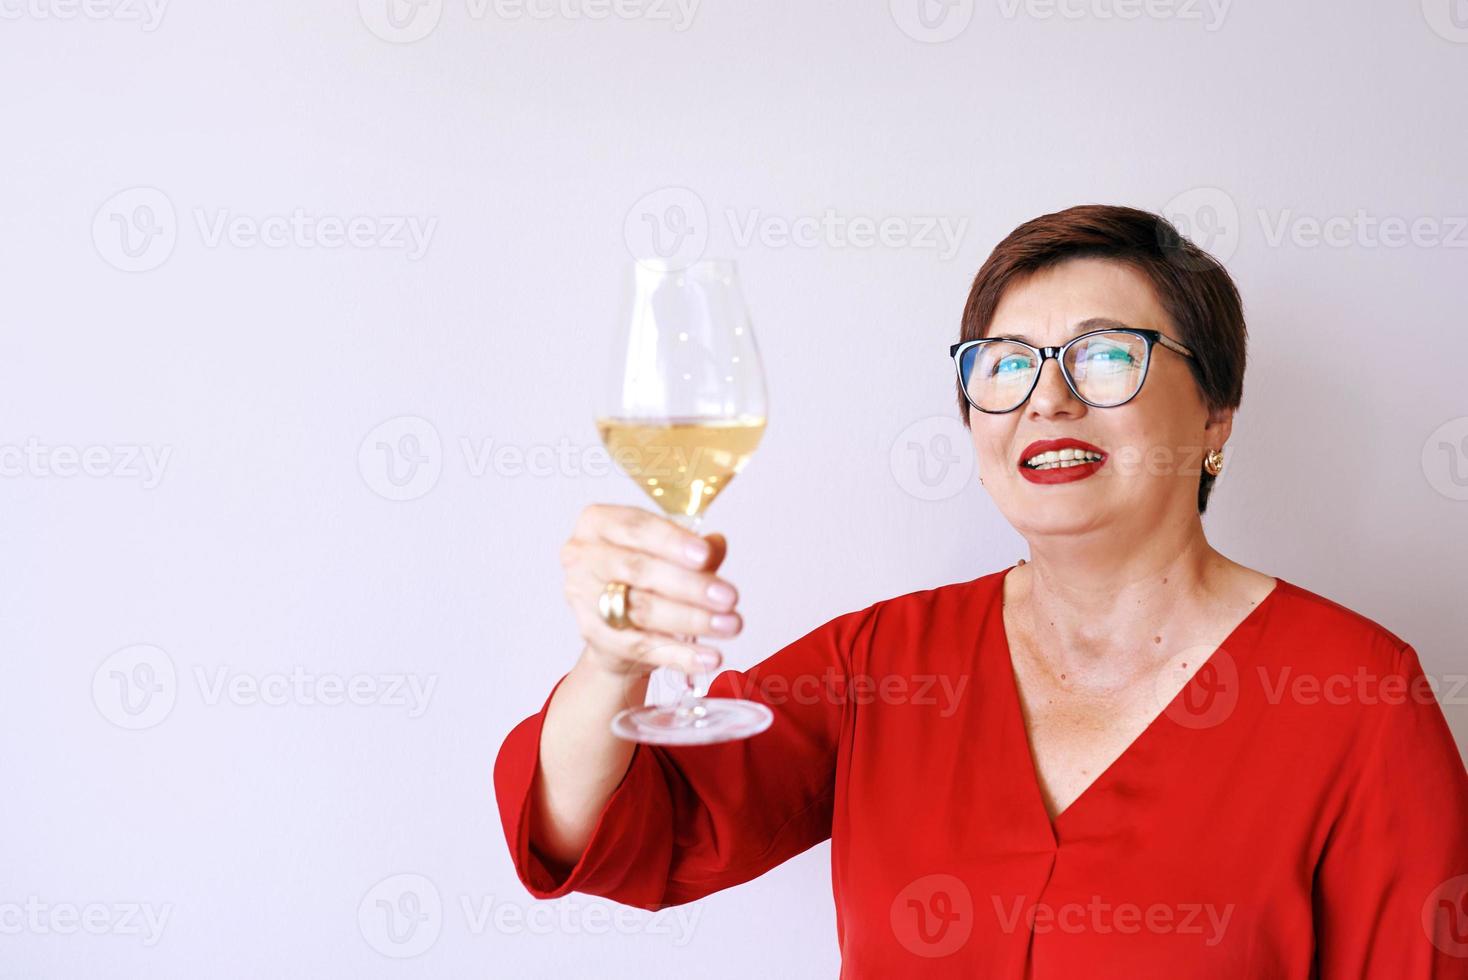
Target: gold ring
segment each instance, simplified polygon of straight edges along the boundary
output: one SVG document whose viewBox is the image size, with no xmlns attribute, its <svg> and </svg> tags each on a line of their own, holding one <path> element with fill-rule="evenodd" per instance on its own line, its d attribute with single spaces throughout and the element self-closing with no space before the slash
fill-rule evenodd
<svg viewBox="0 0 1468 980">
<path fill-rule="evenodd" d="M 632 624 L 628 615 L 627 595 L 630 587 L 626 582 L 614 581 L 607 583 L 599 597 L 598 604 L 599 613 L 604 622 L 613 629 L 622 630 L 630 628 Z"/>
</svg>

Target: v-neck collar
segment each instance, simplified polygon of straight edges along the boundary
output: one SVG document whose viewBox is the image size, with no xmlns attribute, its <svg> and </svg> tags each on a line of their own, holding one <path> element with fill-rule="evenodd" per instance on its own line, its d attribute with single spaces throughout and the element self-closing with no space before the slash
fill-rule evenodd
<svg viewBox="0 0 1468 980">
<path fill-rule="evenodd" d="M 999 638 L 999 656 L 993 660 L 994 669 L 1002 672 L 1003 679 L 998 681 L 1008 716 L 1005 723 L 1017 727 L 1019 745 L 1023 747 L 1023 767 L 1028 775 L 1032 804 L 1058 847 L 1066 829 L 1086 814 L 1088 804 L 1108 782 L 1114 782 L 1143 741 L 1159 738 L 1164 716 L 1177 712 L 1184 697 L 1195 696 L 1199 677 L 1214 664 L 1219 652 L 1228 649 L 1232 657 L 1253 647 L 1262 613 L 1289 584 L 1277 575 L 1274 586 L 1233 628 L 1183 686 L 1116 758 L 1093 779 L 1080 794 L 1052 819 L 1046 807 L 1029 734 L 1025 726 L 1021 702 L 1004 615 L 1004 584 L 1008 574 L 1017 566 L 1011 566 L 1000 573 L 991 598 L 990 614 Z"/>
</svg>

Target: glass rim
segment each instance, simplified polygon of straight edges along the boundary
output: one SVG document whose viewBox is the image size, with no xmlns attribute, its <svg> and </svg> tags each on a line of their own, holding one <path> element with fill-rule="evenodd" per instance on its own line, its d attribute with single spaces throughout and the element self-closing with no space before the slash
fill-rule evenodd
<svg viewBox="0 0 1468 980">
<path fill-rule="evenodd" d="M 957 356 L 980 345 L 995 343 L 1010 343 L 1024 348 L 1040 351 L 1068 347 L 1075 342 L 1090 337 L 1106 334 L 1126 334 L 1137 337 L 1146 342 L 1151 331 L 1144 328 L 1130 327 L 1102 327 L 1072 336 L 1065 343 L 1051 346 L 1029 344 L 1023 341 L 1008 337 L 984 337 L 971 339 L 954 345 L 953 354 Z"/>
</svg>

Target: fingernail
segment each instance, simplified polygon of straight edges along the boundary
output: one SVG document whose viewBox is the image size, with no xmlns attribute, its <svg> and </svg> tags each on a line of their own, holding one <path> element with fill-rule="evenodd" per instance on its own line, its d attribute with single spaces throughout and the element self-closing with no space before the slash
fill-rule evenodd
<svg viewBox="0 0 1468 980">
<path fill-rule="evenodd" d="M 715 668 L 720 663 L 720 657 L 717 653 L 706 651 L 700 651 L 695 653 L 695 661 L 701 669 L 708 670 Z"/>
<path fill-rule="evenodd" d="M 709 555 L 709 547 L 707 543 L 702 540 L 688 543 L 685 547 L 685 553 L 688 559 L 696 564 L 701 565 L 706 561 Z"/>
<path fill-rule="evenodd" d="M 711 624 L 714 630 L 721 633 L 732 634 L 737 630 L 739 623 L 739 619 L 736 615 L 730 614 L 717 614 L 711 617 Z"/>
<path fill-rule="evenodd" d="M 707 592 L 709 598 L 714 602 L 724 606 L 732 606 L 737 598 L 735 591 L 729 586 L 721 582 L 716 582 L 709 585 Z"/>
</svg>

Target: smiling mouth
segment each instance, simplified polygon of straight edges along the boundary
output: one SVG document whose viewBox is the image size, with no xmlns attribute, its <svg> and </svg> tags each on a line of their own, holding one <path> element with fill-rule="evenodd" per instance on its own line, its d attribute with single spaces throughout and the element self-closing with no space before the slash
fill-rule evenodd
<svg viewBox="0 0 1468 980">
<path fill-rule="evenodd" d="M 1027 469 L 1044 470 L 1067 468 L 1101 461 L 1104 457 L 1103 453 L 1071 448 L 1065 448 L 1041 453 L 1022 461 L 1021 465 Z"/>
</svg>

